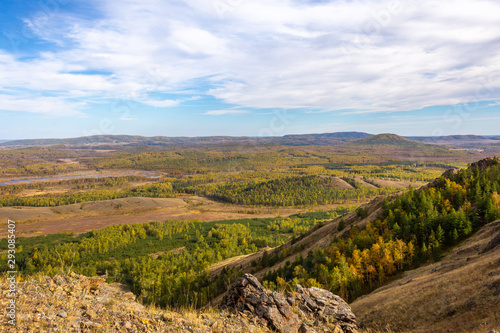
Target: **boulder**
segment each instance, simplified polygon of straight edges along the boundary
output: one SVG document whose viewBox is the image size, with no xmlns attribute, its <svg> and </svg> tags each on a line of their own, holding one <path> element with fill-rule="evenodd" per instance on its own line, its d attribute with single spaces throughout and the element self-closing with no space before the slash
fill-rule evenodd
<svg viewBox="0 0 500 333">
<path fill-rule="evenodd" d="M 266 290 L 252 274 L 246 274 L 232 283 L 221 305 L 228 310 L 240 313 L 249 312 L 258 317 L 265 320 L 271 328 L 282 333 L 288 333 L 326 331 L 341 333 L 357 333 L 356 319 L 348 304 L 340 297 L 320 288 L 307 288 L 297 285 L 295 293 L 285 296 L 279 293 Z"/>
<path fill-rule="evenodd" d="M 282 333 L 297 333 L 302 324 L 294 310 L 289 304 L 283 295 L 276 292 L 271 292 L 265 289 L 253 275 L 249 274 L 245 274 L 244 276 L 239 278 L 231 285 L 223 302 L 224 307 L 235 312 L 242 312 L 246 310 L 267 321 L 270 327 Z"/>
<path fill-rule="evenodd" d="M 296 293 L 288 297 L 289 303 L 303 311 L 307 316 L 325 322 L 329 322 L 333 321 L 338 326 L 346 333 L 356 333 L 357 331 L 356 318 L 348 304 L 340 297 L 326 290 L 314 287 L 308 288 L 304 288 L 300 285 L 296 285 Z"/>
</svg>

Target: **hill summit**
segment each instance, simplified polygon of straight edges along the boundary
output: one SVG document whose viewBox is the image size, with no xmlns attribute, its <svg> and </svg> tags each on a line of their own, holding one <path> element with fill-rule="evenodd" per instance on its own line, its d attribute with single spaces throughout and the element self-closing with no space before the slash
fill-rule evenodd
<svg viewBox="0 0 500 333">
<path fill-rule="evenodd" d="M 375 135 L 369 137 L 358 140 L 353 142 L 353 144 L 360 145 L 388 145 L 395 146 L 416 147 L 425 146 L 425 145 L 408 139 L 398 135 L 394 134 L 386 133 Z"/>
</svg>

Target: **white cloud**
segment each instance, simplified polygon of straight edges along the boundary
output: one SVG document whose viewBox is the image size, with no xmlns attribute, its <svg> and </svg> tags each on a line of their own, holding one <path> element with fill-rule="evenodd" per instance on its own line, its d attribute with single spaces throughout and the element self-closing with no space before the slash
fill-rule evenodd
<svg viewBox="0 0 500 333">
<path fill-rule="evenodd" d="M 233 110 L 229 109 L 227 110 L 215 110 L 207 111 L 203 114 L 208 115 L 216 116 L 227 115 L 231 115 L 244 114 L 249 113 L 249 111 L 241 110 Z"/>
<path fill-rule="evenodd" d="M 29 99 L 24 96 L 20 98 L 8 95 L 0 94 L 0 110 L 28 112 L 49 115 L 56 116 L 81 116 L 84 114 L 80 110 L 86 105 L 83 103 L 68 101 L 60 98 L 52 97 L 37 97 L 33 96 Z"/>
<path fill-rule="evenodd" d="M 34 92 L 59 97 L 60 105 L 66 105 L 68 97 L 75 93 L 82 99 L 104 99 L 125 95 L 138 96 L 137 100 L 150 106 L 167 107 L 179 105 L 184 99 L 160 101 L 150 100 L 144 96 L 152 92 L 171 93 L 192 87 L 196 94 L 205 93 L 230 104 L 252 108 L 301 108 L 320 111 L 358 110 L 370 112 L 411 110 L 433 105 L 444 105 L 500 98 L 500 55 L 497 51 L 500 38 L 499 2 L 491 0 L 428 0 L 413 2 L 400 0 L 398 9 L 391 5 L 394 1 L 359 0 L 322 2 L 314 4 L 288 0 L 266 1 L 262 0 L 226 2 L 225 10 L 217 9 L 217 1 L 188 0 L 183 2 L 125 0 L 119 2 L 107 0 L 94 3 L 101 12 L 98 20 L 90 21 L 60 13 L 30 19 L 31 29 L 42 39 L 55 43 L 63 48 L 44 53 L 34 60 L 21 60 L 0 51 L 0 89 L 25 89 L 27 100 Z M 236 110 L 216 110 L 205 113 L 213 115 L 243 113 Z M 17 100 L 21 105 L 8 104 L 11 109 L 25 110 L 28 103 Z M 85 71 L 104 72 L 100 74 L 86 75 Z M 205 83 L 193 87 L 200 78 Z M 54 101 L 55 97 L 46 97 L 45 102 Z M 60 110 L 56 105 L 45 109 Z"/>
<path fill-rule="evenodd" d="M 178 100 L 141 100 L 140 102 L 142 103 L 150 106 L 164 108 L 177 106 L 182 102 Z"/>
</svg>

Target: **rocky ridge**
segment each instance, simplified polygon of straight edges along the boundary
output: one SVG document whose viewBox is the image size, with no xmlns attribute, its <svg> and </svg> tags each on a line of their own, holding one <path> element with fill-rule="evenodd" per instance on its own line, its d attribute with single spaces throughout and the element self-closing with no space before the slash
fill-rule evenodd
<svg viewBox="0 0 500 333">
<path fill-rule="evenodd" d="M 234 282 L 230 287 L 223 301 L 223 307 L 230 311 L 256 316 L 266 321 L 270 327 L 281 333 L 303 333 L 324 332 L 347 333 L 357 333 L 356 318 L 348 304 L 340 297 L 320 288 L 304 288 L 298 284 L 295 288 L 295 292 L 285 296 L 279 293 L 266 290 L 252 274 L 245 274 Z"/>
<path fill-rule="evenodd" d="M 176 312 L 143 305 L 136 301 L 135 295 L 128 291 L 124 285 L 105 283 L 105 277 L 87 277 L 73 273 L 69 275 L 58 275 L 54 277 L 40 276 L 29 281 L 20 282 L 17 286 L 16 315 L 16 327 L 7 324 L 6 311 L 7 305 L 10 300 L 8 296 L 9 290 L 9 282 L 4 278 L 0 280 L 0 332 L 142 332 L 194 332 L 198 333 L 219 332 L 252 332 L 259 333 L 272 332 L 266 325 L 265 321 L 252 317 L 211 309 L 203 311 L 183 310 Z"/>
<path fill-rule="evenodd" d="M 5 332 L 187 332 L 205 333 L 212 332 L 247 332 L 264 333 L 268 332 L 297 333 L 333 332 L 338 333 L 357 333 L 355 317 L 350 308 L 341 298 L 325 290 L 317 288 L 303 288 L 298 285 L 294 293 L 285 296 L 279 293 L 266 290 L 254 276 L 247 274 L 237 279 L 230 287 L 222 309 L 190 310 L 171 311 L 141 304 L 137 301 L 135 295 L 126 289 L 124 285 L 105 282 L 106 277 L 88 277 L 72 273 L 68 275 L 39 276 L 17 284 L 16 314 L 16 327 L 7 323 L 6 309 L 9 302 L 9 281 L 0 277 L 0 331 Z"/>
</svg>

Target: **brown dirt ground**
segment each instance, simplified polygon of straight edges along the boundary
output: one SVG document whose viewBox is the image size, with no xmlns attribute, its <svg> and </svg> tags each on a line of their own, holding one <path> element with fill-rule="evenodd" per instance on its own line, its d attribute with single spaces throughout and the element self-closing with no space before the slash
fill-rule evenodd
<svg viewBox="0 0 500 333">
<path fill-rule="evenodd" d="M 353 187 L 348 183 L 341 179 L 337 177 L 332 177 L 332 181 L 336 188 L 341 189 L 352 189 Z"/>
<path fill-rule="evenodd" d="M 401 181 L 388 180 L 378 179 L 373 179 L 374 183 L 375 183 L 382 187 L 388 187 L 390 186 L 398 188 L 408 188 L 412 186 L 416 188 L 428 184 L 425 182 L 421 182 Z"/>
<path fill-rule="evenodd" d="M 300 212 L 326 210 L 340 206 L 340 204 L 325 205 L 306 208 L 300 207 L 275 208 L 271 207 L 251 207 L 221 203 L 203 197 L 193 196 L 182 196 L 178 198 L 128 198 L 82 203 L 64 206 L 52 207 L 6 207 L 0 208 L 0 227 L 6 224 L 8 218 L 17 222 L 16 230 L 18 235 L 23 237 L 62 232 L 73 232 L 77 234 L 117 224 L 127 224 L 170 220 L 168 219 L 183 220 L 195 219 L 203 221 L 212 221 L 233 219 L 271 217 L 292 215 Z M 5 233 L 0 233 L 0 238 L 5 237 Z"/>
<path fill-rule="evenodd" d="M 213 265 L 209 267 L 209 271 L 212 275 L 216 276 L 221 272 L 224 267 L 231 267 L 235 264 L 245 266 L 249 266 L 254 259 L 260 258 L 265 251 L 270 251 L 274 249 L 270 247 L 265 247 L 256 252 L 250 254 L 237 256 L 224 260 Z"/>
<path fill-rule="evenodd" d="M 377 187 L 371 184 L 364 181 L 362 177 L 358 176 L 357 176 L 355 177 L 354 177 L 356 181 L 360 183 L 363 186 L 367 188 L 374 189 L 378 188 Z"/>
</svg>

